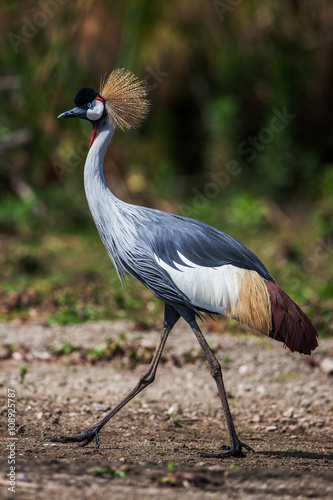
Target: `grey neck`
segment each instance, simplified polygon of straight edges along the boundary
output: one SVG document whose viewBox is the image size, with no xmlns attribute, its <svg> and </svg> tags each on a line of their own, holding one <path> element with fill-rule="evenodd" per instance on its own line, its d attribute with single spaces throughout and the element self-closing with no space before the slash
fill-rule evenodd
<svg viewBox="0 0 333 500">
<path fill-rule="evenodd" d="M 104 156 L 108 145 L 113 135 L 114 129 L 108 118 L 106 116 L 101 119 L 98 125 L 98 134 L 93 144 L 90 149 L 85 163 L 84 174 L 84 183 L 87 200 L 91 212 L 98 229 L 100 229 L 103 215 L 103 203 L 105 206 L 105 199 L 115 198 L 106 185 L 103 170 L 103 166 Z"/>
<path fill-rule="evenodd" d="M 121 226 L 121 214 L 119 214 L 119 207 L 123 207 L 126 205 L 115 197 L 106 185 L 103 172 L 103 163 L 105 152 L 114 132 L 114 128 L 107 117 L 100 121 L 98 129 L 98 134 L 94 142 L 89 151 L 86 161 L 84 171 L 84 181 L 86 196 L 91 213 L 101 238 L 114 264 L 120 277 L 122 273 L 122 264 L 119 258 L 119 253 L 116 248 L 122 240 L 123 236 Z"/>
</svg>

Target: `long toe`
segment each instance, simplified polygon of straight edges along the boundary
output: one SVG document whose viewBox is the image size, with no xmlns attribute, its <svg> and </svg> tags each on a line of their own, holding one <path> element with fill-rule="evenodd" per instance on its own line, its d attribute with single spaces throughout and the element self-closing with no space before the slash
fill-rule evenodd
<svg viewBox="0 0 333 500">
<path fill-rule="evenodd" d="M 43 439 L 47 439 L 52 442 L 56 442 L 65 443 L 74 442 L 79 443 L 80 446 L 85 446 L 95 439 L 96 439 L 96 444 L 98 448 L 99 444 L 99 441 L 98 430 L 96 429 L 91 428 L 86 431 L 86 432 L 79 434 L 71 436 L 58 436 L 60 437 L 47 436 Z"/>
<path fill-rule="evenodd" d="M 248 445 L 244 443 L 240 442 L 241 447 L 243 447 L 248 451 L 254 453 L 255 453 L 255 450 L 253 449 Z"/>
<path fill-rule="evenodd" d="M 254 453 L 254 450 L 249 446 L 242 442 L 238 441 L 238 443 L 234 446 L 227 450 L 217 452 L 213 452 L 199 451 L 198 454 L 200 457 L 209 458 L 224 458 L 232 456 L 233 457 L 243 457 L 245 456 L 242 450 L 242 448 L 244 448 L 248 451 Z"/>
<path fill-rule="evenodd" d="M 213 452 L 199 451 L 198 454 L 200 457 L 209 458 L 226 458 L 231 456 L 234 457 L 243 457 L 245 456 L 242 450 L 228 449 L 228 450 L 217 452 Z"/>
</svg>

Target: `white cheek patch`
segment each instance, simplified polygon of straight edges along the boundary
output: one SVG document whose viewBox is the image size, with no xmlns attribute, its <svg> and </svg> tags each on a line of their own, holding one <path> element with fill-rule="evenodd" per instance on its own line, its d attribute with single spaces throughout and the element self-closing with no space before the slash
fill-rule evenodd
<svg viewBox="0 0 333 500">
<path fill-rule="evenodd" d="M 88 108 L 86 115 L 89 120 L 94 121 L 98 120 L 103 115 L 104 109 L 104 102 L 95 99 L 92 104 L 94 105 L 90 108 Z"/>
</svg>

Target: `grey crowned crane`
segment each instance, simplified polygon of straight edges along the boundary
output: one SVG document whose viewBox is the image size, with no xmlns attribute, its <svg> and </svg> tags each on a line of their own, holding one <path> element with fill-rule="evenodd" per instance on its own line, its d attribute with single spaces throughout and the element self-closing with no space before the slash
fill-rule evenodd
<svg viewBox="0 0 333 500">
<path fill-rule="evenodd" d="M 105 424 L 124 406 L 154 380 L 158 364 L 169 333 L 179 318 L 183 317 L 190 326 L 203 350 L 209 364 L 211 374 L 215 380 L 229 431 L 231 446 L 227 451 L 209 452 L 200 452 L 201 456 L 208 457 L 243 456 L 242 449 L 254 451 L 238 439 L 228 404 L 220 365 L 207 343 L 195 319 L 209 315 L 221 315 L 238 320 L 244 326 L 255 332 L 261 333 L 285 344 L 292 351 L 309 354 L 317 347 L 317 332 L 308 318 L 302 311 L 275 282 L 259 259 L 246 247 L 231 237 L 199 221 L 156 210 L 128 204 L 116 198 L 106 185 L 103 173 L 103 159 L 115 128 L 128 129 L 137 127 L 148 114 L 147 86 L 130 72 L 123 69 L 115 69 L 101 85 L 100 92 L 88 87 L 81 88 L 74 97 L 75 108 L 62 114 L 58 118 L 78 117 L 90 121 L 93 127 L 92 136 L 84 170 L 84 183 L 87 200 L 98 232 L 120 278 L 126 273 L 139 280 L 154 294 L 165 303 L 164 323 L 160 340 L 148 370 L 140 379 L 135 388 L 99 421 L 83 433 L 72 436 L 48 437 L 53 442 L 77 442 L 84 446 L 93 440 L 99 445 L 99 433 Z"/>
</svg>

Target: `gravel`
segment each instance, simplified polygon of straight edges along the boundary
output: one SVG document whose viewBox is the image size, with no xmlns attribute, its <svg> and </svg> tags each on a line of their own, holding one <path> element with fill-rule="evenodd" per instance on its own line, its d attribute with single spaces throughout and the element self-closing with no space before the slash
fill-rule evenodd
<svg viewBox="0 0 333 500">
<path fill-rule="evenodd" d="M 169 477 L 167 467 L 162 474 L 167 476 L 165 488 L 175 480 L 178 488 L 191 488 L 194 499 L 204 487 L 212 493 L 208 498 L 222 498 L 214 495 L 215 481 L 209 475 L 210 467 L 216 467 L 226 475 L 230 464 L 245 471 L 241 484 L 224 477 L 226 498 L 241 498 L 253 488 L 253 498 L 266 498 L 264 485 L 270 482 L 285 491 L 294 498 L 303 498 L 299 479 L 291 480 L 290 471 L 300 471 L 303 483 L 311 494 L 316 495 L 321 487 L 330 492 L 328 476 L 318 476 L 319 471 L 332 471 L 333 452 L 332 448 L 333 396 L 331 371 L 324 368 L 333 357 L 333 339 L 320 339 L 318 348 L 310 357 L 292 353 L 271 339 L 245 334 L 216 333 L 214 324 L 207 323 L 201 326 L 221 365 L 232 414 L 240 438 L 256 450 L 256 454 L 248 454 L 243 458 L 221 461 L 215 458 L 204 462 L 196 453 L 207 446 L 217 450 L 222 444 L 228 444 L 228 435 L 215 384 L 190 328 L 181 320 L 176 326 L 166 344 L 164 361 L 159 366 L 155 382 L 132 401 L 104 428 L 100 436 L 101 445 L 98 450 L 91 444 L 87 448 L 43 442 L 41 438 L 46 435 L 58 435 L 80 432 L 93 424 L 133 388 L 149 366 L 142 363 L 129 370 L 118 360 L 89 363 L 79 358 L 75 364 L 65 357 L 52 355 L 67 341 L 72 345 L 88 349 L 103 345 L 108 337 L 115 342 L 121 334 L 147 346 L 157 345 L 160 334 L 158 330 L 138 331 L 131 321 L 100 322 L 71 326 L 49 326 L 38 323 L 23 324 L 14 321 L 9 323 L 0 322 L 0 350 L 4 355 L 1 365 L 0 380 L 3 396 L 0 401 L 0 415 L 5 416 L 7 411 L 6 391 L 8 387 L 16 390 L 18 448 L 21 462 L 21 474 L 27 474 L 39 486 L 29 499 L 73 497 L 83 481 L 97 500 L 108 494 L 103 485 L 116 484 L 117 498 L 134 498 L 136 486 L 143 495 L 145 484 L 149 488 L 145 497 L 165 496 L 159 485 L 148 473 L 148 464 L 177 464 L 177 475 Z M 85 476 L 86 460 L 91 460 L 96 464 L 141 464 L 134 481 L 130 478 L 119 485 L 113 478 L 94 480 Z M 0 429 L 2 442 L 6 441 L 6 425 L 3 418 Z M 8 356 L 8 344 L 15 344 L 17 356 Z M 74 460 L 78 465 L 77 478 L 69 474 Z M 265 471 L 273 469 L 279 471 L 272 481 Z M 314 477 L 308 471 L 317 471 Z M 195 475 L 199 466 L 199 477 Z"/>
</svg>

